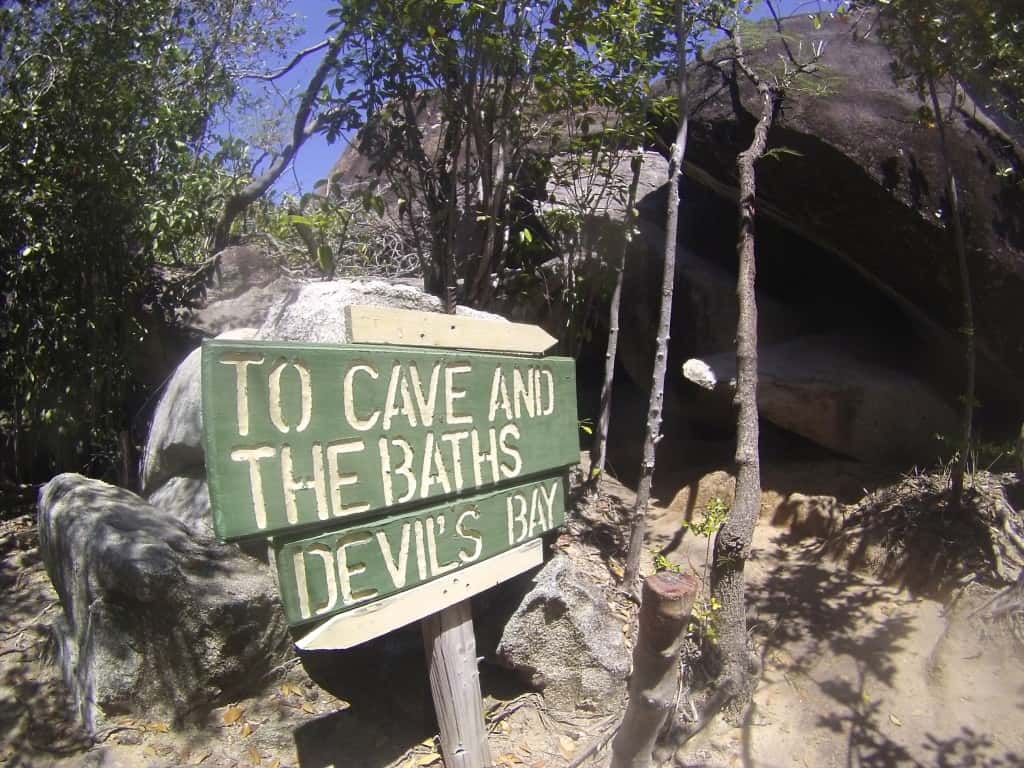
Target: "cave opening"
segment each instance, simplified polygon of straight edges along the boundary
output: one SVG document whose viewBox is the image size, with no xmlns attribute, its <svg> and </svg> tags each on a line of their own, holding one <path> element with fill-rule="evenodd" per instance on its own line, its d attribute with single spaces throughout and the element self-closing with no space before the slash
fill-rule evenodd
<svg viewBox="0 0 1024 768">
<path fill-rule="evenodd" d="M 768 216 L 759 215 L 756 221 L 760 350 L 810 337 L 855 364 L 917 380 L 955 412 L 963 381 L 961 357 L 951 358 L 949 345 L 936 337 L 891 296 L 835 253 Z M 732 354 L 736 314 L 735 297 L 737 220 L 735 203 L 698 183 L 684 182 L 662 439 L 658 446 L 656 477 L 662 487 L 707 470 L 731 466 L 734 447 L 733 410 L 728 404 L 711 404 L 705 393 L 683 378 L 682 366 L 689 358 Z M 631 256 L 623 302 L 623 331 L 614 392 L 608 454 L 609 471 L 628 485 L 638 477 L 647 412 L 652 356 L 638 375 L 638 365 L 622 365 L 622 351 L 648 346 L 653 356 L 653 341 L 643 338 L 657 314 L 661 267 L 649 242 L 646 253 Z M 772 422 L 761 414 L 761 463 L 800 461 L 807 462 L 849 459 L 851 455 Z M 581 386 L 580 418 L 594 418 L 598 410 L 606 336 L 603 328 L 581 352 L 578 363 Z M 977 421 L 980 431 L 995 434 L 1009 422 L 1003 405 L 987 393 L 981 381 Z M 664 210 L 665 200 L 646 200 L 641 210 L 652 222 Z M 916 457 L 917 466 L 934 466 L 940 454 Z M 636 318 L 640 304 L 646 305 L 647 326 Z M 666 188 L 656 194 L 667 199 Z"/>
</svg>

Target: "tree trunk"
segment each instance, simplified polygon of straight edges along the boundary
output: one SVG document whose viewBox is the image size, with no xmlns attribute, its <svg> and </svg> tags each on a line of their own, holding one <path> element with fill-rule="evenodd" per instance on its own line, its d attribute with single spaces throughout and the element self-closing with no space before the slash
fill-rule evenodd
<svg viewBox="0 0 1024 768">
<path fill-rule="evenodd" d="M 734 504 L 716 537 L 711 575 L 713 596 L 720 605 L 720 611 L 715 618 L 718 638 L 715 654 L 719 669 L 719 686 L 726 686 L 729 699 L 745 701 L 751 693 L 745 606 L 744 565 L 749 555 L 753 531 L 760 509 L 759 443 L 757 392 L 757 311 L 755 293 L 755 203 L 756 181 L 754 166 L 766 149 L 768 131 L 773 119 L 775 95 L 765 83 L 758 83 L 761 111 L 751 144 L 737 159 L 739 178 L 739 212 L 737 297 L 739 314 L 737 328 L 737 385 L 734 403 L 737 410 L 737 429 L 735 459 L 737 474 Z"/>
<path fill-rule="evenodd" d="M 662 296 L 649 407 L 640 477 L 632 521 L 629 546 L 625 569 L 624 586 L 637 598 L 640 562 L 646 530 L 646 520 L 653 478 L 656 445 L 660 438 L 664 392 L 664 381 L 667 364 L 667 346 L 670 333 L 680 196 L 681 167 L 685 152 L 688 129 L 688 86 L 685 55 L 685 42 L 690 29 L 685 19 L 685 4 L 679 2 L 677 6 L 677 42 L 679 126 L 671 154 L 669 172 L 669 189 L 662 284 Z"/>
<path fill-rule="evenodd" d="M 975 395 L 976 361 L 974 332 L 973 301 L 959 201 L 956 177 L 948 150 L 944 120 L 933 76 L 929 76 L 927 84 L 938 131 L 946 179 L 946 184 L 960 281 L 963 318 L 963 332 L 965 344 L 965 381 L 957 457 L 952 470 L 950 506 L 954 512 L 961 508 L 968 457 L 973 435 L 973 415 Z"/>
<path fill-rule="evenodd" d="M 629 703 L 620 729 L 613 742 L 611 768 L 650 768 L 656 739 L 675 702 L 680 680 L 680 646 L 697 591 L 697 580 L 690 576 L 664 571 L 646 579 L 643 586 L 643 597 L 638 618 L 639 632 L 633 658 L 633 669 L 629 684 Z"/>
<path fill-rule="evenodd" d="M 626 216 L 624 224 L 626 233 L 616 270 L 616 279 L 609 310 L 609 329 L 599 415 L 592 448 L 590 472 L 588 481 L 594 488 L 605 470 L 607 443 L 619 331 L 621 297 L 626 260 L 630 242 L 629 232 L 634 222 L 633 214 L 643 160 L 643 147 L 639 146 L 631 163 L 632 176 L 627 198 Z"/>
</svg>

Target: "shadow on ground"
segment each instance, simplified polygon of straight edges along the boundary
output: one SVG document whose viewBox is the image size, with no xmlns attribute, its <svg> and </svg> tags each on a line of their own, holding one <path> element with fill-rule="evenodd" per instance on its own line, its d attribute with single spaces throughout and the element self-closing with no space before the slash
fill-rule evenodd
<svg viewBox="0 0 1024 768">
<path fill-rule="evenodd" d="M 956 728 L 920 717 L 923 722 L 905 723 L 893 710 L 893 701 L 900 696 L 907 707 L 921 706 L 922 715 L 929 704 L 925 699 L 937 694 L 926 677 L 924 661 L 917 649 L 926 640 L 918 623 L 920 606 L 907 596 L 843 569 L 817 562 L 818 552 L 811 546 L 776 550 L 765 577 L 750 586 L 749 594 L 768 685 L 780 685 L 780 680 L 797 691 L 802 705 L 812 710 L 801 714 L 802 738 L 809 744 L 815 737 L 814 730 L 832 745 L 842 744 L 842 753 L 829 755 L 829 764 L 862 768 L 925 768 L 998 768 L 1024 765 L 1024 758 L 997 745 L 993 738 L 962 723 Z M 759 709 L 752 706 L 742 730 L 742 752 L 746 768 L 766 768 L 766 764 L 755 759 L 754 739 L 765 739 Z M 1006 722 L 990 722 L 993 731 L 1004 732 Z M 908 681 L 917 686 L 910 691 Z"/>
</svg>

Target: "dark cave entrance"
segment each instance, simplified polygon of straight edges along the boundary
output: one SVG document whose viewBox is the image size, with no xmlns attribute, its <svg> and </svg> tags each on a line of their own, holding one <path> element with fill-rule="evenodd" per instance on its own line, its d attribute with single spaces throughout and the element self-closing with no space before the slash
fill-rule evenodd
<svg viewBox="0 0 1024 768">
<path fill-rule="evenodd" d="M 834 253 L 767 216 L 757 217 L 757 256 L 761 346 L 803 336 L 822 336 L 833 339 L 858 360 L 919 379 L 955 409 L 964 383 L 962 357 L 876 284 Z M 656 477 L 671 478 L 731 465 L 734 445 L 731 409 L 710 409 L 698 388 L 682 378 L 681 368 L 687 359 L 730 350 L 735 328 L 736 204 L 695 182 L 684 182 L 676 279 L 664 416 Z M 617 367 L 608 458 L 610 472 L 631 485 L 637 478 L 646 421 L 651 362 L 643 379 L 631 375 L 621 363 Z M 846 457 L 761 418 L 761 462 L 814 461 Z M 600 329 L 578 357 L 581 420 L 597 414 L 604 360 L 606 329 Z M 630 257 L 624 303 L 645 295 L 655 315 L 660 287 L 661 261 L 648 254 Z M 1005 440 L 1008 424 L 1019 424 L 1020 414 L 987 387 L 983 378 L 979 380 L 978 431 Z M 668 191 L 663 189 L 643 202 L 641 213 L 653 222 L 661 220 Z M 640 343 L 624 325 L 620 346 Z M 922 467 L 936 463 L 940 455 L 920 458 Z M 697 274 L 703 284 L 686 283 Z"/>
</svg>

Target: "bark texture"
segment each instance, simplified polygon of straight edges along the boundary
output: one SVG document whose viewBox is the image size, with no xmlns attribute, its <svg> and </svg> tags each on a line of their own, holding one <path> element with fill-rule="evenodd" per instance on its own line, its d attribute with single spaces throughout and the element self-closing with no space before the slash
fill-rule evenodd
<svg viewBox="0 0 1024 768">
<path fill-rule="evenodd" d="M 959 510 L 962 501 L 968 454 L 971 445 L 973 432 L 973 415 L 976 384 L 976 361 L 973 300 L 961 214 L 957 180 L 949 151 L 943 114 L 938 97 L 934 77 L 928 77 L 928 89 L 938 132 L 950 210 L 949 215 L 951 222 L 960 283 L 963 320 L 965 378 L 958 451 L 951 478 L 951 507 L 954 511 Z"/>
<path fill-rule="evenodd" d="M 735 460 L 737 471 L 735 499 L 728 516 L 716 537 L 712 570 L 712 592 L 721 607 L 717 618 L 719 679 L 733 697 L 742 701 L 749 697 L 750 689 L 746 623 L 744 565 L 749 555 L 753 531 L 760 509 L 759 438 L 757 400 L 757 309 L 755 295 L 756 262 L 754 237 L 756 181 L 754 164 L 765 153 L 768 132 L 773 118 L 776 94 L 765 83 L 757 81 L 761 109 L 751 145 L 737 159 L 740 191 L 739 229 L 737 245 L 739 265 L 737 291 L 739 313 L 737 327 L 737 384 L 734 402 L 737 412 L 737 430 Z"/>
<path fill-rule="evenodd" d="M 677 39 L 679 126 L 671 154 L 669 170 L 669 197 L 667 210 L 662 292 L 652 383 L 640 476 L 632 521 L 624 578 L 624 586 L 637 598 L 640 562 L 646 530 L 646 522 L 655 465 L 656 446 L 660 436 L 672 308 L 680 198 L 679 186 L 689 124 L 688 75 L 686 68 L 685 45 L 689 30 L 684 18 L 685 4 L 679 2 L 677 9 Z"/>
<path fill-rule="evenodd" d="M 629 687 L 629 703 L 620 729 L 613 742 L 611 768 L 648 768 L 653 765 L 652 756 L 656 739 L 675 702 L 680 682 L 680 645 L 698 588 L 697 580 L 691 576 L 669 572 L 661 572 L 645 580 L 639 618 L 639 632 L 633 659 L 633 670 Z"/>
<path fill-rule="evenodd" d="M 616 267 L 616 280 L 610 302 L 609 315 L 609 328 L 600 406 L 600 411 L 591 453 L 590 482 L 596 485 L 604 471 L 607 451 L 607 439 L 610 423 L 610 414 L 619 332 L 621 298 L 627 253 L 630 241 L 628 235 L 624 240 L 619 261 Z M 634 211 L 643 159 L 643 146 L 637 148 L 631 164 L 632 176 L 627 198 L 627 204 L 624 228 L 627 234 L 635 221 Z"/>
<path fill-rule="evenodd" d="M 324 115 L 318 116 L 311 121 L 310 117 L 315 103 L 328 76 L 337 65 L 337 57 L 342 45 L 340 34 L 329 43 L 324 57 L 304 91 L 293 125 L 292 140 L 273 161 L 267 171 L 227 199 L 220 217 L 215 227 L 212 242 L 212 251 L 217 254 L 228 245 L 232 223 L 248 206 L 260 198 L 276 181 L 287 168 L 306 140 L 322 129 L 325 123 Z"/>
</svg>

